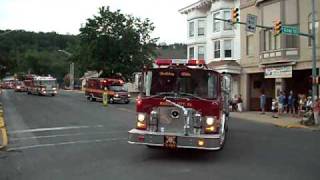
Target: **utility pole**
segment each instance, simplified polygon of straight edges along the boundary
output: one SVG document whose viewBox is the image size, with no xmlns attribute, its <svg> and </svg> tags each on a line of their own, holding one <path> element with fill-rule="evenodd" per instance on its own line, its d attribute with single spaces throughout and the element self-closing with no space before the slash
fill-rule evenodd
<svg viewBox="0 0 320 180">
<path fill-rule="evenodd" d="M 69 87 L 72 91 L 74 88 L 74 62 L 72 62 L 69 66 L 69 74 L 70 82 Z M 63 53 L 67 55 L 69 57 L 73 56 L 72 55 L 71 53 L 64 50 L 58 50 L 58 51 Z"/>
<path fill-rule="evenodd" d="M 315 80 L 317 77 L 316 55 L 316 39 L 315 22 L 315 0 L 311 0 L 312 2 L 312 35 L 311 40 L 312 38 L 312 77 L 313 81 L 312 88 L 312 99 L 314 103 L 316 97 L 318 93 L 318 87 L 316 83 L 315 84 Z"/>
</svg>

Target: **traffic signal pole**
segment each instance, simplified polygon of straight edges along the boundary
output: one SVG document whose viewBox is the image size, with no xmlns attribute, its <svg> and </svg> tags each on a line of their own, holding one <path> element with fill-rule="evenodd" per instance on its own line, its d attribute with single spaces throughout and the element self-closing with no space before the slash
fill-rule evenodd
<svg viewBox="0 0 320 180">
<path fill-rule="evenodd" d="M 312 42 L 312 76 L 313 80 L 312 89 L 312 98 L 313 102 L 315 101 L 315 97 L 318 93 L 318 87 L 316 83 L 314 81 L 317 77 L 316 57 L 316 40 L 315 23 L 315 0 L 311 0 L 312 2 L 312 38 L 311 36 Z"/>
</svg>

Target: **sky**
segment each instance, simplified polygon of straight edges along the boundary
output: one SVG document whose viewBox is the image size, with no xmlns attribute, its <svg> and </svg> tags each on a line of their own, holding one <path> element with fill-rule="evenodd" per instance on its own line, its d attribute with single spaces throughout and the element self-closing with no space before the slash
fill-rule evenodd
<svg viewBox="0 0 320 180">
<path fill-rule="evenodd" d="M 177 43 L 182 43 L 186 42 L 187 36 L 187 28 L 186 15 L 179 14 L 178 10 L 199 0 L 0 0 L 0 29 L 21 29 L 29 31 L 41 32 L 50 32 L 54 31 L 61 34 L 78 34 L 81 24 L 85 24 L 87 18 L 90 18 L 98 12 L 98 7 L 105 6 L 110 6 L 111 10 L 115 10 L 120 9 L 123 14 L 130 14 L 136 17 L 145 18 L 149 18 L 154 24 L 156 28 L 152 36 L 160 38 L 159 43 L 164 42 L 168 44 Z"/>
</svg>

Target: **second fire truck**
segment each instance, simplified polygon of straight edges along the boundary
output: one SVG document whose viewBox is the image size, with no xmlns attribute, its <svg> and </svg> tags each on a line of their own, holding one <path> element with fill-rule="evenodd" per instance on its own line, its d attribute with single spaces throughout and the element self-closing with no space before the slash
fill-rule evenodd
<svg viewBox="0 0 320 180">
<path fill-rule="evenodd" d="M 26 80 L 24 82 L 27 93 L 27 94 L 46 95 L 44 96 L 49 95 L 53 96 L 57 95 L 58 92 L 57 87 L 56 78 L 54 78 L 50 76 L 44 76 L 28 75 L 26 78 Z"/>
</svg>

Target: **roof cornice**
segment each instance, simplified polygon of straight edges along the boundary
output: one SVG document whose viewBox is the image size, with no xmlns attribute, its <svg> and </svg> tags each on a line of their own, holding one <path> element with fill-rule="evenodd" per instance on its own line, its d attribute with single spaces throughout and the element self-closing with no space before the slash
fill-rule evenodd
<svg viewBox="0 0 320 180">
<path fill-rule="evenodd" d="M 198 2 L 194 3 L 183 8 L 179 10 L 179 13 L 183 14 L 187 14 L 192 11 L 196 9 L 210 5 L 211 3 L 215 1 L 216 0 L 199 0 Z"/>
</svg>

